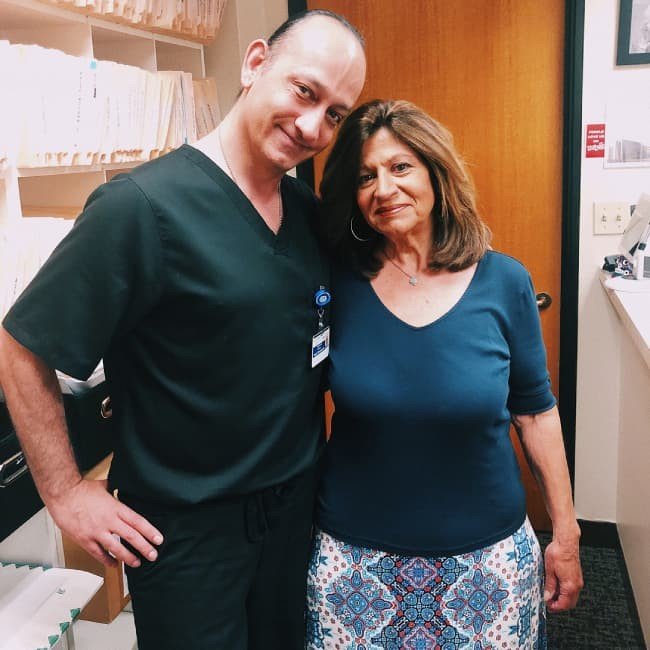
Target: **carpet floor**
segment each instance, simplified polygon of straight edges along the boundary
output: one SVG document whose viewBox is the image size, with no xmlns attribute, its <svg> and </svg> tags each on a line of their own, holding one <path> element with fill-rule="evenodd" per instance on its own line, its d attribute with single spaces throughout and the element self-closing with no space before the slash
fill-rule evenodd
<svg viewBox="0 0 650 650">
<path fill-rule="evenodd" d="M 548 616 L 547 622 L 548 636 L 548 650 L 648 650 L 644 641 L 628 575 L 620 548 L 604 548 L 582 544 L 581 549 L 581 559 L 585 585 L 576 609 L 569 612 Z M 538 533 L 542 548 L 551 540 L 549 534 Z"/>
</svg>

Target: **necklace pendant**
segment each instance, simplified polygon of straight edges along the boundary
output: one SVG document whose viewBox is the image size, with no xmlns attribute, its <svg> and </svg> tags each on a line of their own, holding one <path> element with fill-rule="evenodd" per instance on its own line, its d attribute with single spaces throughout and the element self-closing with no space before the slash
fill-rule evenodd
<svg viewBox="0 0 650 650">
<path fill-rule="evenodd" d="M 416 286 L 418 282 L 418 278 L 415 276 L 409 276 L 409 284 L 412 286 Z"/>
</svg>

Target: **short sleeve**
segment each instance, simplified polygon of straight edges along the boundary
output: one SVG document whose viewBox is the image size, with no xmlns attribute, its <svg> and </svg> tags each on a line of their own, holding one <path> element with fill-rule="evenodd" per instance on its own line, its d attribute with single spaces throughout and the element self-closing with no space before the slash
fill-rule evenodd
<svg viewBox="0 0 650 650">
<path fill-rule="evenodd" d="M 59 245 L 5 317 L 2 325 L 16 340 L 42 359 L 49 366 L 81 379 L 86 379 L 110 346 L 134 325 L 150 309 L 160 295 L 163 281 L 163 270 L 161 240 L 155 216 L 147 197 L 130 177 L 120 176 L 101 186 L 92 193 L 70 233 Z"/>
<path fill-rule="evenodd" d="M 533 285 L 528 272 L 520 283 L 520 289 L 515 292 L 509 331 L 510 363 L 509 391 L 508 406 L 510 412 L 518 414 L 533 414 L 543 412 L 553 407 L 556 401 L 552 392 L 547 367 L 546 353 L 543 341 L 540 320 Z"/>
</svg>

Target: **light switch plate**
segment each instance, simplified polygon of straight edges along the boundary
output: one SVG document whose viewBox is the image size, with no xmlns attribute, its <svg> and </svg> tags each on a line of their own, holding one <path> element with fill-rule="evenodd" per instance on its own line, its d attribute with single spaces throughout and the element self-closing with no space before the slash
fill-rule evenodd
<svg viewBox="0 0 650 650">
<path fill-rule="evenodd" d="M 593 231 L 595 235 L 611 235 L 622 234 L 625 230 L 630 220 L 630 205 L 625 202 L 596 202 L 594 205 L 594 222 Z"/>
</svg>

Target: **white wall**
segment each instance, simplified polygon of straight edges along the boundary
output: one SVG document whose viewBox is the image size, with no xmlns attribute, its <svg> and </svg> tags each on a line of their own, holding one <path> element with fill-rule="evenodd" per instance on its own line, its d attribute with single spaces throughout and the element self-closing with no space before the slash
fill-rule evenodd
<svg viewBox="0 0 650 650">
<path fill-rule="evenodd" d="M 615 61 L 618 2 L 611 0 L 586 0 L 584 50 L 582 178 L 581 186 L 580 234 L 577 401 L 576 408 L 576 457 L 575 498 L 578 517 L 590 520 L 617 521 L 617 501 L 619 438 L 619 402 L 621 359 L 621 336 L 626 335 L 598 280 L 598 269 L 602 264 L 604 255 L 616 252 L 620 236 L 593 236 L 593 202 L 598 201 L 626 201 L 634 204 L 643 190 L 650 192 L 650 167 L 635 169 L 603 169 L 603 159 L 584 159 L 584 129 L 586 124 L 606 122 L 606 105 L 616 95 L 633 99 L 641 87 L 650 88 L 650 65 L 615 67 Z M 638 399 L 647 401 L 648 397 L 639 390 Z"/>
</svg>

